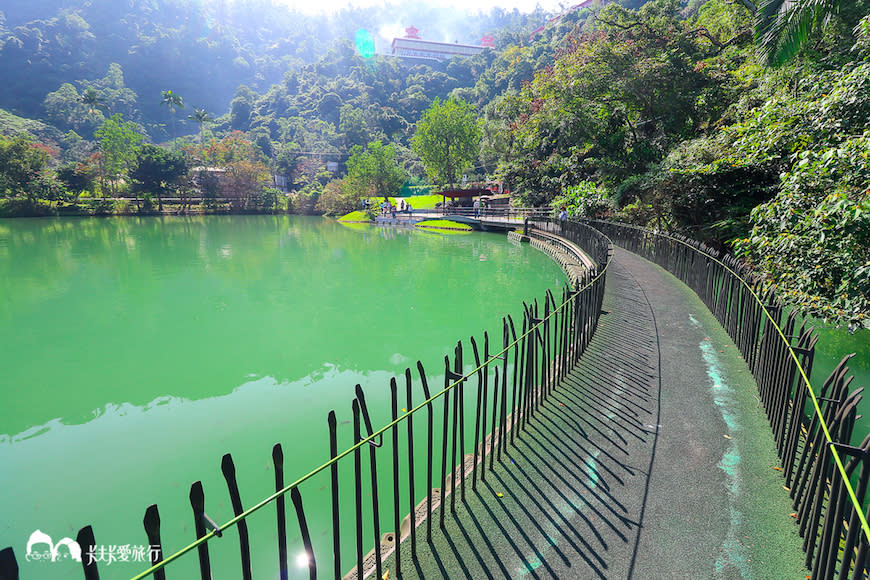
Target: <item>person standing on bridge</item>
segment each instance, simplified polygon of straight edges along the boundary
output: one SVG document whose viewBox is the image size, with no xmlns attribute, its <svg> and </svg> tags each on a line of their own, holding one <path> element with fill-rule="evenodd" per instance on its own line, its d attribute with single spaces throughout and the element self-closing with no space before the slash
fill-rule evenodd
<svg viewBox="0 0 870 580">
<path fill-rule="evenodd" d="M 560 222 L 564 225 L 565 222 L 567 221 L 568 215 L 567 211 L 565 206 L 562 206 L 559 214 L 559 218 Z"/>
<path fill-rule="evenodd" d="M 475 213 L 475 217 L 479 217 L 480 215 L 480 201 L 479 199 L 475 199 L 473 203 L 474 213 Z"/>
</svg>

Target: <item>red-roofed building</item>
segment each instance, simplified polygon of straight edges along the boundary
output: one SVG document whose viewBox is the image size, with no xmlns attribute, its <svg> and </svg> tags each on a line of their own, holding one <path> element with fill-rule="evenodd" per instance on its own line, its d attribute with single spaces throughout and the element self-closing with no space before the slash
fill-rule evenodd
<svg viewBox="0 0 870 580">
<path fill-rule="evenodd" d="M 468 57 L 479 53 L 489 48 L 494 48 L 494 39 L 490 36 L 485 36 L 482 40 L 480 45 L 473 45 L 422 40 L 419 36 L 419 30 L 412 26 L 405 30 L 406 34 L 405 38 L 394 38 L 392 45 L 392 54 L 401 58 L 443 61 L 457 56 Z"/>
</svg>

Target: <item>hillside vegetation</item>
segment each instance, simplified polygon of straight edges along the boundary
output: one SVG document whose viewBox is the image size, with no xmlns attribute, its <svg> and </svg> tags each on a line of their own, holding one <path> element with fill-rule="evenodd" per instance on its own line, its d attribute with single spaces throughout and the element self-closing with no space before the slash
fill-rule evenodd
<svg viewBox="0 0 870 580">
<path fill-rule="evenodd" d="M 459 41 L 475 45 L 485 33 L 494 36 L 497 48 L 447 62 L 409 61 L 359 50 L 356 40 L 399 16 L 437 23 L 437 9 L 426 6 L 351 10 L 329 17 L 304 17 L 267 0 L 206 3 L 183 0 L 139 2 L 45 0 L 8 8 L 0 21 L 0 72 L 7 88 L 0 96 L 0 191 L 6 214 L 37 213 L 104 198 L 125 198 L 128 211 L 165 211 L 163 198 L 172 198 L 173 211 L 290 211 L 339 215 L 359 209 L 362 197 L 395 197 L 436 190 L 462 178 L 474 183 L 501 183 L 519 205 L 566 206 L 574 217 L 607 217 L 687 234 L 744 257 L 766 282 L 807 312 L 852 325 L 867 324 L 870 307 L 870 178 L 870 17 L 870 0 L 769 0 L 760 8 L 750 0 L 666 0 L 614 2 L 553 16 L 496 10 L 441 25 Z M 449 116 L 462 117 L 462 157 L 437 156 L 441 127 L 458 126 Z"/>
</svg>

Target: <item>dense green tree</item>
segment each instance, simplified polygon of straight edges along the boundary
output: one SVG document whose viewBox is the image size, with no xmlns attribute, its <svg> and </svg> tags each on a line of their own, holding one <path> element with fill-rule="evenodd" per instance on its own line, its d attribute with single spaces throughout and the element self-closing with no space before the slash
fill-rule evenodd
<svg viewBox="0 0 870 580">
<path fill-rule="evenodd" d="M 761 59 L 768 64 L 781 64 L 795 56 L 814 30 L 821 28 L 829 22 L 834 12 L 838 10 L 841 0 L 761 0 L 755 7 L 750 0 L 745 0 L 756 13 L 755 24 L 755 34 Z"/>
<path fill-rule="evenodd" d="M 351 212 L 359 208 L 361 198 L 357 189 L 345 180 L 341 179 L 337 179 L 331 181 L 325 185 L 316 203 L 316 209 L 320 211 L 325 215 L 341 216 Z"/>
<path fill-rule="evenodd" d="M 76 198 L 86 191 L 90 191 L 93 186 L 94 180 L 92 171 L 90 167 L 81 163 L 69 163 L 58 168 L 56 172 L 57 179 L 62 183 L 66 190 Z"/>
<path fill-rule="evenodd" d="M 483 169 L 489 174 L 495 174 L 499 164 L 509 164 L 514 144 L 513 139 L 513 129 L 515 125 L 515 119 L 514 114 L 519 114 L 519 109 L 523 106 L 520 98 L 515 94 L 507 94 L 497 97 L 485 106 L 481 126 L 481 146 L 480 159 Z"/>
<path fill-rule="evenodd" d="M 129 121 L 124 121 L 120 114 L 115 114 L 104 122 L 94 135 L 98 142 L 102 156 L 102 164 L 101 171 L 111 187 L 111 192 L 114 197 L 117 193 L 117 186 L 121 179 L 128 174 L 136 159 L 138 150 L 143 139 L 143 135 L 139 133 L 137 125 Z M 103 190 L 103 196 L 107 193 Z"/>
<path fill-rule="evenodd" d="M 556 212 L 565 208 L 569 216 L 584 218 L 603 218 L 610 217 L 614 211 L 614 204 L 605 187 L 591 182 L 585 181 L 567 188 L 552 201 L 551 205 Z"/>
<path fill-rule="evenodd" d="M 126 118 L 137 121 L 139 117 L 138 104 L 138 97 L 137 93 L 125 85 L 124 73 L 120 64 L 114 62 L 109 64 L 106 74 L 102 79 L 89 83 L 84 83 L 85 88 L 95 88 L 98 92 L 99 97 L 107 106 L 107 111 L 121 114 Z"/>
<path fill-rule="evenodd" d="M 805 151 L 793 169 L 783 176 L 782 188 L 775 198 L 752 211 L 753 228 L 748 237 L 738 242 L 738 250 L 763 273 L 768 287 L 775 287 L 782 298 L 806 313 L 855 328 L 863 325 L 870 328 L 870 262 L 866 253 L 870 245 L 870 157 L 870 138 L 863 136 L 845 141 L 836 148 Z"/>
<path fill-rule="evenodd" d="M 340 112 L 343 102 L 341 96 L 333 92 L 328 92 L 322 96 L 317 105 L 317 116 L 321 119 L 335 125 L 339 124 Z"/>
<path fill-rule="evenodd" d="M 83 163 L 94 151 L 96 146 L 93 141 L 82 138 L 79 134 L 71 130 L 64 134 L 57 140 L 62 146 L 62 160 L 67 163 Z"/>
<path fill-rule="evenodd" d="M 82 88 L 80 93 L 72 83 L 63 83 L 58 89 L 47 94 L 42 103 L 47 119 L 61 129 L 71 129 L 83 134 L 90 134 L 101 125 L 110 111 L 135 120 L 138 116 L 136 92 L 124 86 L 124 78 L 120 65 L 112 63 L 103 79 L 92 81 L 80 81 L 76 83 Z"/>
<path fill-rule="evenodd" d="M 137 194 L 137 207 L 138 205 L 138 193 L 151 194 L 157 197 L 159 210 L 163 211 L 162 197 L 178 190 L 188 170 L 187 163 L 183 153 L 179 151 L 170 151 L 158 146 L 150 144 L 146 144 L 137 149 L 135 162 L 130 172 L 130 177 L 133 182 L 133 189 Z"/>
<path fill-rule="evenodd" d="M 436 98 L 417 124 L 417 128 L 411 143 L 414 151 L 421 159 L 429 176 L 438 182 L 449 184 L 451 189 L 463 171 L 472 166 L 479 152 L 481 132 L 475 111 L 471 105 L 459 99 L 451 98 L 443 102 Z"/>
<path fill-rule="evenodd" d="M 40 191 L 39 178 L 49 159 L 49 154 L 46 148 L 35 142 L 29 136 L 21 135 L 11 138 L 0 135 L 0 196 L 7 197 L 17 197 L 24 196 L 35 202 Z"/>
<path fill-rule="evenodd" d="M 95 88 L 89 87 L 83 91 L 79 97 L 80 102 L 87 107 L 89 115 L 101 110 L 106 111 L 110 110 L 108 106 Z"/>
<path fill-rule="evenodd" d="M 0 92 L 0 104 L 26 114 L 36 116 L 43 98 L 48 92 L 64 83 L 88 77 L 93 62 L 95 38 L 86 22 L 76 11 L 62 9 L 56 13 L 44 15 L 42 19 L 31 22 L 21 22 L 19 26 L 14 26 L 10 35 L 0 39 L 0 76 L 4 83 L 4 90 Z"/>
<path fill-rule="evenodd" d="M 356 195 L 357 199 L 367 196 L 382 196 L 386 198 L 397 193 L 407 177 L 406 173 L 396 160 L 395 148 L 391 145 L 384 145 L 379 141 L 369 142 L 365 149 L 360 146 L 353 147 L 347 163 L 347 169 L 348 173 L 346 187 L 350 188 Z"/>
<path fill-rule="evenodd" d="M 340 118 L 338 129 L 343 136 L 344 142 L 346 147 L 350 148 L 357 144 L 361 146 L 371 141 L 371 133 L 363 110 L 350 104 L 346 104 L 341 106 L 339 118 Z"/>
<path fill-rule="evenodd" d="M 405 68 L 398 59 L 381 57 L 363 58 L 349 41 L 359 29 L 375 30 L 386 21 L 395 21 L 395 11 L 385 6 L 346 10 L 336 14 L 310 16 L 288 10 L 280 1 L 236 0 L 232 2 L 193 2 L 189 0 L 153 0 L 133 2 L 111 0 L 65 1 L 46 0 L 38 2 L 5 2 L 6 33 L 0 36 L 0 76 L 4 81 L 4 91 L 0 91 L 0 107 L 10 108 L 26 116 L 37 116 L 43 97 L 67 82 L 81 90 L 89 84 L 100 90 L 111 110 L 150 128 L 152 140 L 161 138 L 160 120 L 167 117 L 158 99 L 146 99 L 139 106 L 141 117 L 119 104 L 99 85 L 98 73 L 115 63 L 126 73 L 130 90 L 137 95 L 154 95 L 167 86 L 208 111 L 225 111 L 240 84 L 262 93 L 274 83 L 286 85 L 287 97 L 303 92 L 308 108 L 281 112 L 291 116 L 313 111 L 324 95 L 332 91 L 346 103 L 365 109 L 365 98 L 403 113 L 404 121 L 414 121 L 422 108 L 407 116 L 390 97 L 403 95 Z M 452 37 L 462 43 L 476 44 L 484 33 L 495 33 L 500 47 L 502 34 L 526 41 L 529 31 L 547 19 L 542 10 L 530 15 L 500 11 L 465 16 L 461 28 L 431 5 L 419 3 L 402 8 L 405 21 L 427 22 L 427 38 Z M 425 67 L 439 73 L 421 84 L 444 93 L 427 92 L 427 103 L 480 73 L 475 67 L 434 63 Z M 317 80 L 316 87 L 298 83 L 306 66 Z M 327 86 L 327 80 L 339 76 L 354 80 L 356 84 L 338 83 L 345 86 Z M 282 84 L 286 71 L 298 72 Z M 278 108 L 290 104 L 285 100 L 274 103 Z M 237 123 L 233 128 L 247 130 L 249 126 Z M 325 108 L 327 118 L 336 110 Z"/>
<path fill-rule="evenodd" d="M 505 96 L 497 107 L 488 110 L 497 129 L 496 137 L 511 143 L 499 170 L 507 183 L 523 192 L 525 203 L 546 203 L 565 188 L 589 179 L 613 187 L 659 162 L 674 145 L 703 131 L 723 110 L 722 82 L 727 78 L 704 65 L 702 61 L 718 50 L 679 14 L 680 4 L 677 0 L 655 0 L 632 12 L 614 3 L 604 7 L 596 20 L 599 31 L 571 38 L 553 65 L 537 72 L 534 81 L 524 86 L 518 97 Z M 505 125 L 510 136 L 504 137 Z"/>
<path fill-rule="evenodd" d="M 255 94 L 249 87 L 242 85 L 236 90 L 236 95 L 232 100 L 230 104 L 230 128 L 233 130 L 247 130 L 250 126 L 254 100 L 255 100 Z"/>
<path fill-rule="evenodd" d="M 870 80 L 870 61 L 865 58 L 836 72 L 817 72 L 807 78 L 806 91 L 799 94 L 783 91 L 752 112 L 747 118 L 724 131 L 718 150 L 724 164 L 752 163 L 777 168 L 777 186 L 773 199 L 751 211 L 751 231 L 736 244 L 739 252 L 756 266 L 769 285 L 777 287 L 784 299 L 806 312 L 851 325 L 867 325 L 870 320 L 870 268 L 866 250 L 870 245 L 870 96 L 866 88 Z M 718 166 L 711 162 L 693 169 L 715 175 Z"/>
<path fill-rule="evenodd" d="M 101 108 L 91 106 L 82 99 L 84 95 L 79 93 L 71 83 L 64 83 L 57 90 L 47 94 L 43 102 L 43 107 L 45 111 L 47 120 L 62 130 L 70 129 L 85 134 L 90 134 L 104 122 L 105 116 Z"/>
</svg>

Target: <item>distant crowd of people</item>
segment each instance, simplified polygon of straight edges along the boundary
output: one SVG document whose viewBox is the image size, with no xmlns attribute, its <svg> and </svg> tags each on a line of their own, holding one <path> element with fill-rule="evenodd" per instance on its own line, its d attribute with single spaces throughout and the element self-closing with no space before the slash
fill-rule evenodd
<svg viewBox="0 0 870 580">
<path fill-rule="evenodd" d="M 410 214 L 413 210 L 412 206 L 404 199 L 399 198 L 397 205 L 393 205 L 387 198 L 379 204 L 380 215 L 396 218 L 397 213 Z M 486 198 L 479 198 L 474 200 L 472 205 L 475 217 L 486 215 L 489 208 L 489 200 Z M 568 218 L 567 208 L 562 206 L 558 215 L 559 221 L 563 223 L 567 222 Z M 369 199 L 362 199 L 362 211 L 368 211 L 371 206 Z"/>
<path fill-rule="evenodd" d="M 409 214 L 413 211 L 412 205 L 403 199 L 399 199 L 397 206 L 393 205 L 389 200 L 384 200 L 379 204 L 380 214 L 383 216 L 390 216 L 395 219 L 397 212 Z M 363 211 L 367 211 L 370 206 L 370 202 L 367 198 L 362 201 L 362 207 Z"/>
</svg>

